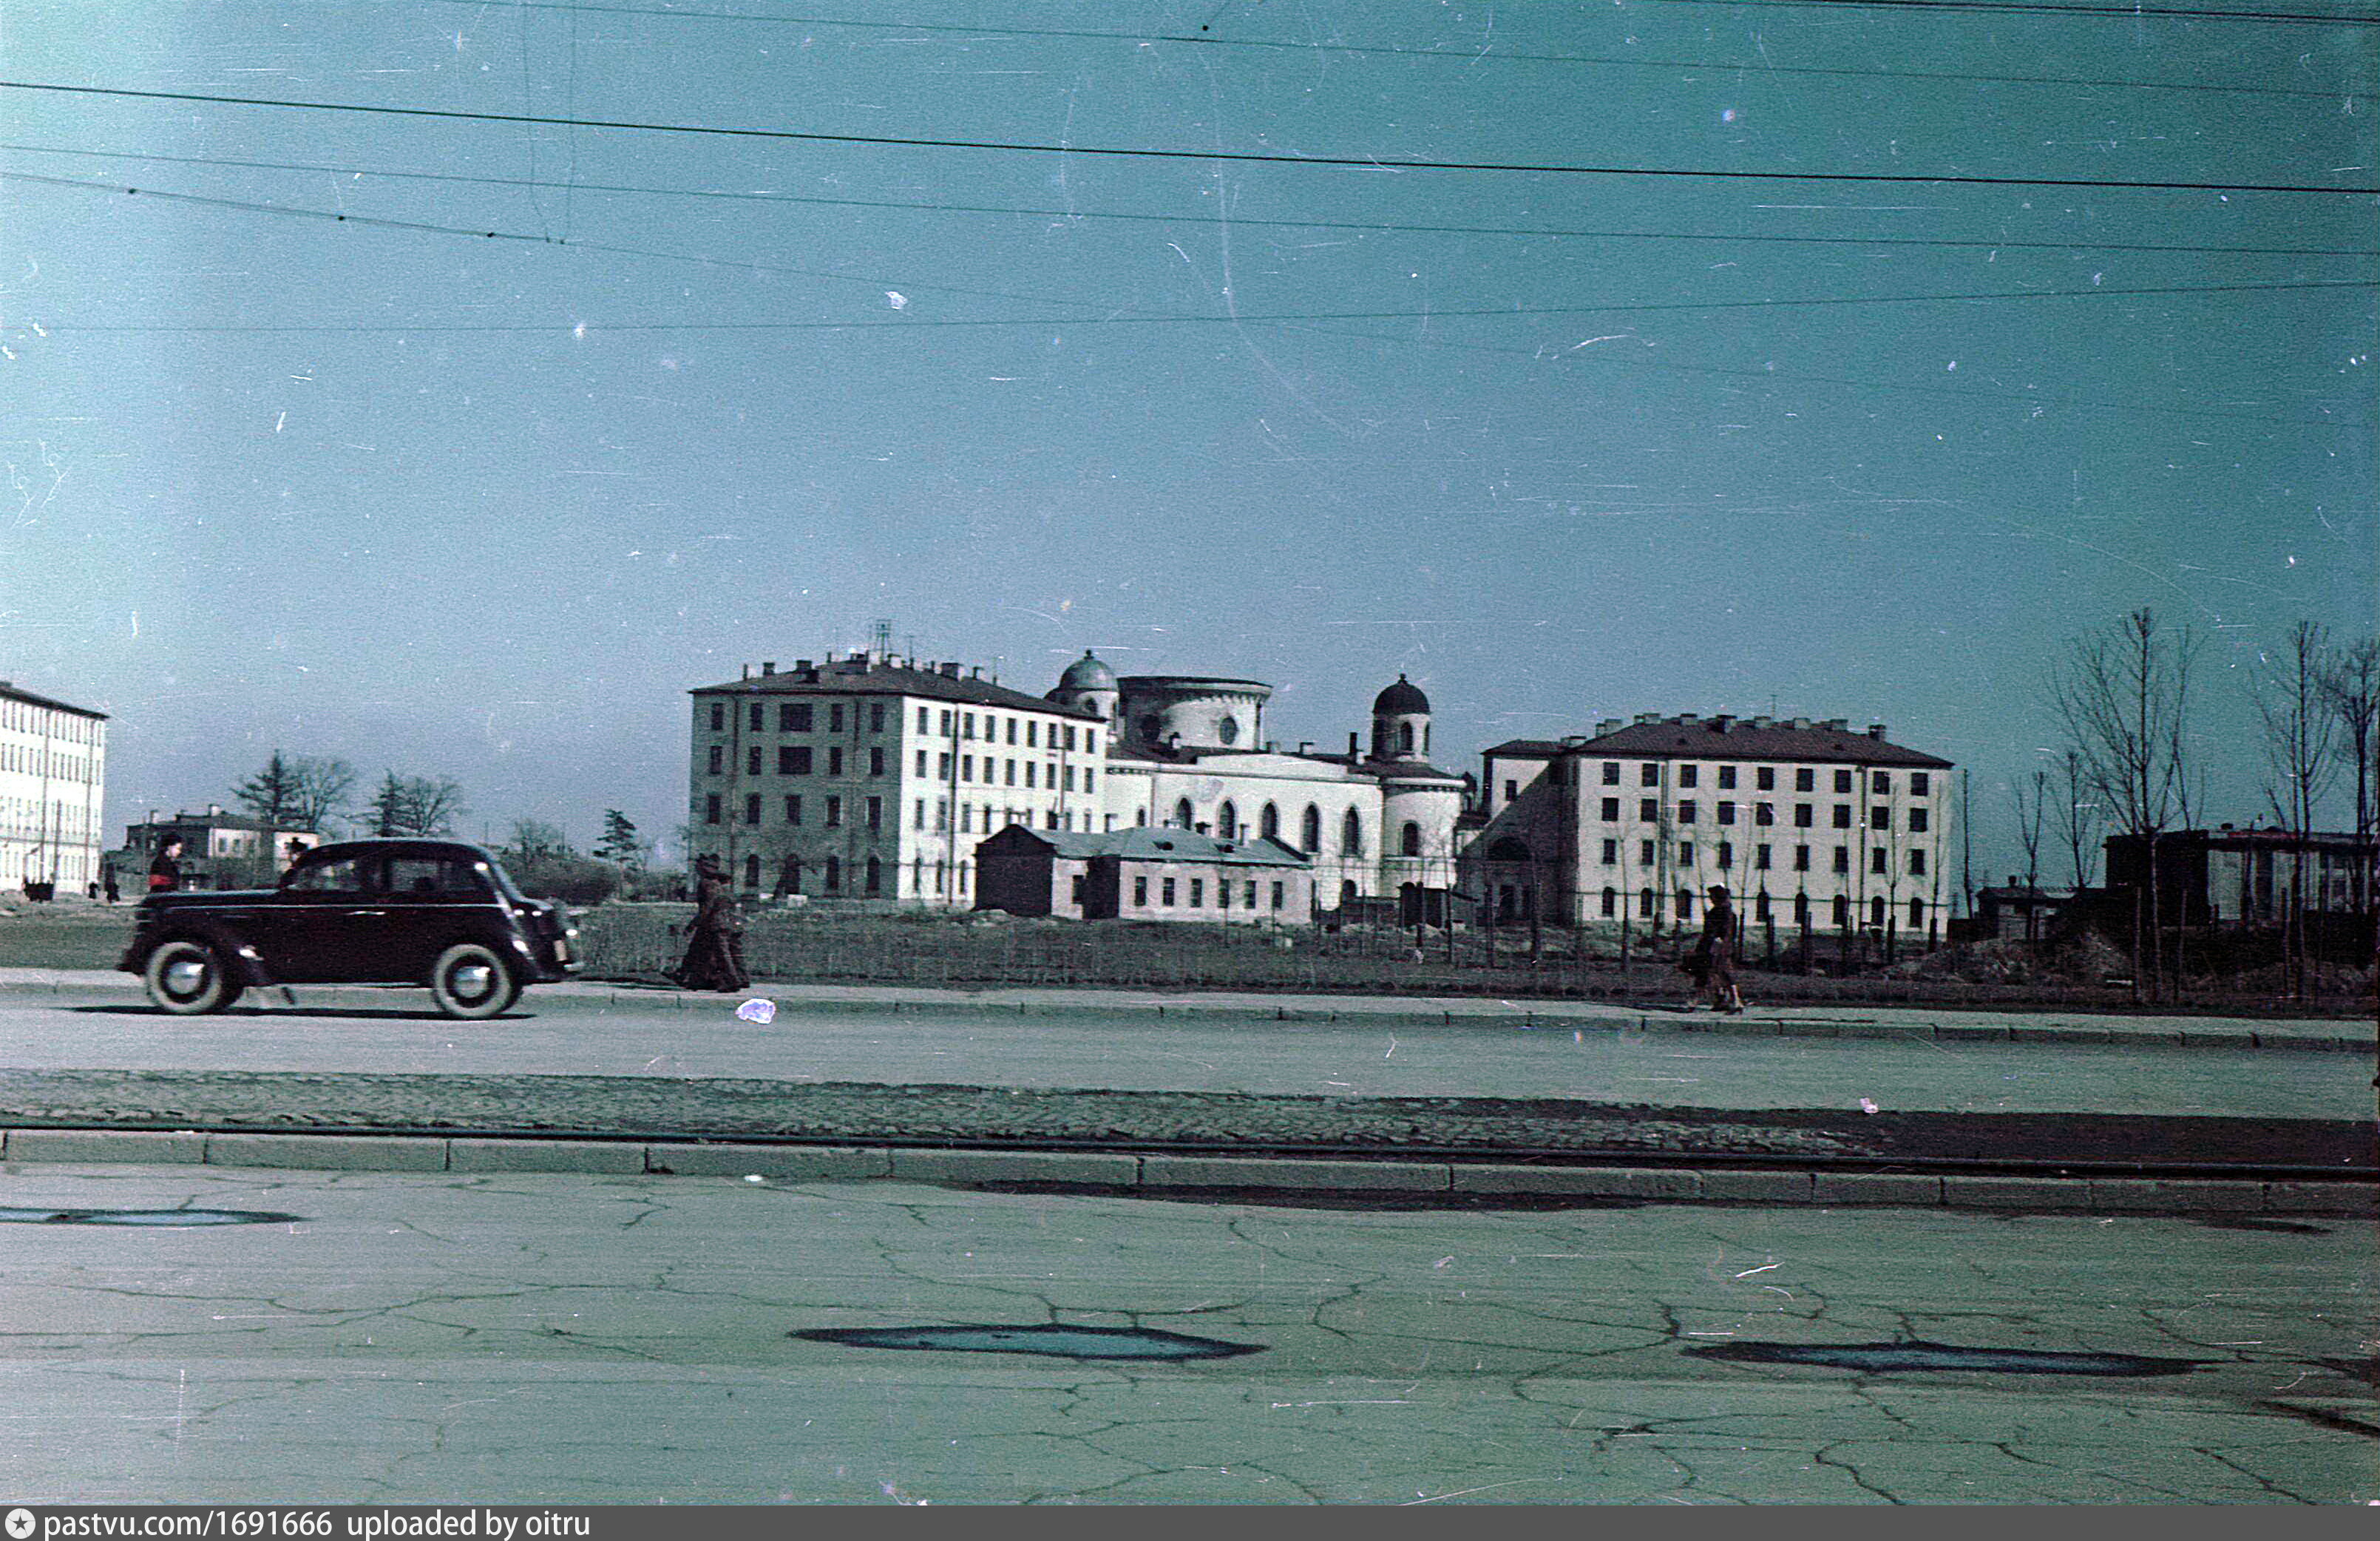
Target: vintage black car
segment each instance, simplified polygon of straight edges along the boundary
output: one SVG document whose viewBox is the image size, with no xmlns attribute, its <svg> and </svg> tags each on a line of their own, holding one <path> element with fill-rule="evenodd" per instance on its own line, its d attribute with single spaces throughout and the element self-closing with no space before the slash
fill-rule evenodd
<svg viewBox="0 0 2380 1541">
<path fill-rule="evenodd" d="M 183 1014 L 223 1011 L 248 989 L 306 983 L 427 984 L 440 1010 L 455 1018 L 490 1018 L 507 1009 L 528 984 L 562 979 L 577 971 L 574 930 L 561 904 L 524 898 L 494 856 L 472 843 L 426 839 L 372 839 L 325 844 L 303 854 L 273 890 L 169 892 L 144 897 L 136 912 L 136 934 L 117 966 L 143 977 L 150 998 L 166 1012 Z"/>
</svg>

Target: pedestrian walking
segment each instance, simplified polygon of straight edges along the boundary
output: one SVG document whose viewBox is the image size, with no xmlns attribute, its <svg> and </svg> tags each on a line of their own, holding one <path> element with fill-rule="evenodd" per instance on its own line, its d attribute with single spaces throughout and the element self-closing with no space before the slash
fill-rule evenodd
<svg viewBox="0 0 2380 1541">
<path fill-rule="evenodd" d="M 148 892 L 152 894 L 175 892 L 179 889 L 181 882 L 179 857 L 183 850 L 183 843 L 179 837 L 169 837 L 160 847 L 151 865 L 148 877 Z"/>
<path fill-rule="evenodd" d="M 696 914 L 690 928 L 687 950 L 673 978 L 686 989 L 740 992 L 749 985 L 742 956 L 742 923 L 731 888 L 716 857 L 707 854 L 697 857 Z"/>
<path fill-rule="evenodd" d="M 1716 885 L 1707 889 L 1704 929 L 1697 950 L 1698 972 L 1707 989 L 1712 1010 L 1730 1014 L 1740 1014 L 1743 1008 L 1734 978 L 1733 956 L 1740 931 L 1738 917 L 1731 905 L 1728 889 Z"/>
<path fill-rule="evenodd" d="M 105 904 L 112 905 L 120 901 L 120 892 L 116 870 L 112 864 L 103 868 L 103 885 Z"/>
</svg>

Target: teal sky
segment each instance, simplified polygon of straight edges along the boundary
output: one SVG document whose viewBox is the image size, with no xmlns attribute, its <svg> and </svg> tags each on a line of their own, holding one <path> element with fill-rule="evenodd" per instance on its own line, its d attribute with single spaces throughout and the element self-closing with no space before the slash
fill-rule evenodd
<svg viewBox="0 0 2380 1541">
<path fill-rule="evenodd" d="M 113 714 L 108 822 L 221 798 L 273 747 L 461 781 L 474 835 L 533 815 L 591 841 L 608 806 L 662 833 L 682 819 L 686 687 L 866 642 L 870 624 L 1038 692 L 1087 646 L 1123 670 L 1271 680 L 1277 737 L 1337 742 L 1401 671 L 1432 696 L 1442 761 L 1475 770 L 1480 746 L 1653 710 L 1848 717 L 1972 768 L 1980 873 L 2011 863 L 2006 786 L 2059 742 L 2041 679 L 2069 637 L 2144 603 L 2210 636 L 2197 740 L 2218 819 L 2264 810 L 2246 675 L 2301 616 L 2353 637 L 2380 625 L 2380 518 L 2374 518 L 2375 16 L 2332 0 L 2237 18 L 1974 6 L 800 3 L 151 3 L 122 8 L 10 0 L 0 52 L 0 677 Z"/>
</svg>

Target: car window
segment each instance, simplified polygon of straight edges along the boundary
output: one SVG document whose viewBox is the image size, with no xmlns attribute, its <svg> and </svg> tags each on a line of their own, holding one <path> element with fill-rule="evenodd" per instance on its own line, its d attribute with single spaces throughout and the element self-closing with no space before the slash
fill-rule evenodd
<svg viewBox="0 0 2380 1541">
<path fill-rule="evenodd" d="M 485 897 L 489 891 L 488 883 L 468 863 L 426 856 L 394 856 L 389 863 L 389 890 L 393 895 L 455 896 Z"/>
<path fill-rule="evenodd" d="M 360 893 L 368 891 L 371 863 L 364 857 L 351 857 L 303 867 L 291 873 L 285 886 L 289 891 L 310 893 Z"/>
</svg>

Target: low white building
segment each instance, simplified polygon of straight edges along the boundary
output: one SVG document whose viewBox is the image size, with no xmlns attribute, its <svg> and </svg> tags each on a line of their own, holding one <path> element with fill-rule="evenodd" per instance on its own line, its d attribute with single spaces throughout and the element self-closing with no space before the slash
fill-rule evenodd
<svg viewBox="0 0 2380 1541">
<path fill-rule="evenodd" d="M 1945 919 L 1950 761 L 1888 742 L 1882 723 L 1856 733 L 1845 722 L 1641 714 L 1633 722 L 1603 722 L 1592 736 L 1502 744 L 1485 752 L 1484 822 L 1473 831 L 1462 855 L 1463 887 L 1500 920 L 1683 929 L 1696 926 L 1708 887 L 1726 886 L 1746 925 L 1836 932 L 1864 928 L 1927 936 Z"/>
<path fill-rule="evenodd" d="M 42 696 L 0 679 L 0 885 L 15 888 L 26 883 L 54 883 L 77 892 L 100 880 L 107 715 Z"/>
</svg>

